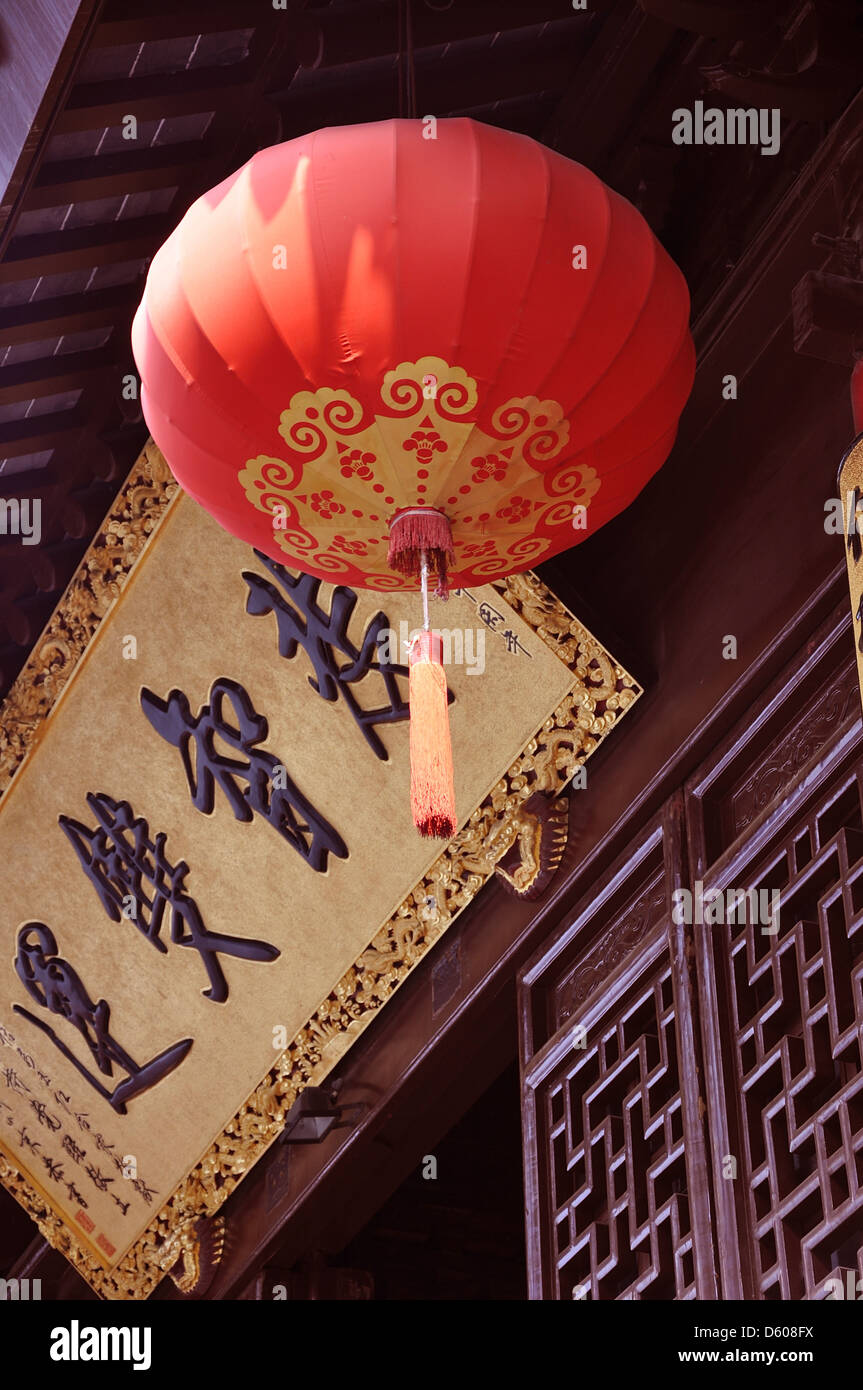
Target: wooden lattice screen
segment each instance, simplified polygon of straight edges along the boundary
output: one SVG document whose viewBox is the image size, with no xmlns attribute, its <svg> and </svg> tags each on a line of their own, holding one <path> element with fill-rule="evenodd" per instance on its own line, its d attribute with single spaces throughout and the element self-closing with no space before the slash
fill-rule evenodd
<svg viewBox="0 0 863 1390">
<path fill-rule="evenodd" d="M 846 614 L 841 610 L 639 835 L 528 965 L 520 978 L 529 1265 L 532 1298 L 798 1299 L 823 1297 L 827 1277 L 863 1276 L 863 731 L 854 655 Z M 709 902 L 712 889 L 743 891 L 780 892 L 778 920 L 767 924 L 675 924 L 673 891 L 698 885 Z"/>
</svg>

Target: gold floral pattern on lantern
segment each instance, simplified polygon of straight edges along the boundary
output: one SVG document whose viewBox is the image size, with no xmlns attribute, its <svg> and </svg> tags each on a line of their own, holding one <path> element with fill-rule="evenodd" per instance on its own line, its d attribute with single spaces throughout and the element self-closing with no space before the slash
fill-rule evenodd
<svg viewBox="0 0 863 1390">
<path fill-rule="evenodd" d="M 534 396 L 512 397 L 480 424 L 476 382 L 465 370 L 432 355 L 402 363 L 383 375 L 378 398 L 370 409 L 346 388 L 297 391 L 280 417 L 278 431 L 289 450 L 284 460 L 262 454 L 246 461 L 237 478 L 254 510 L 272 515 L 272 539 L 289 559 L 312 573 L 370 587 L 416 587 L 412 576 L 369 574 L 369 560 L 378 569 L 376 546 L 386 539 L 388 519 L 401 507 L 426 505 L 441 508 L 452 523 L 460 582 L 485 581 L 511 573 L 526 557 L 532 562 L 559 545 L 560 528 L 572 529 L 564 498 L 587 507 L 601 485 L 595 469 L 577 459 L 556 462 L 570 441 L 570 428 L 559 402 Z M 481 569 L 470 563 L 482 555 Z"/>
</svg>

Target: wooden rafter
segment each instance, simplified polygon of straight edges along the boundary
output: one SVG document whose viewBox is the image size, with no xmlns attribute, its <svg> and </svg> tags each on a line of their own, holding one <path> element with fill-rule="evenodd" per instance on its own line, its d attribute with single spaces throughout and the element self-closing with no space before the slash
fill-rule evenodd
<svg viewBox="0 0 863 1390">
<path fill-rule="evenodd" d="M 77 295 L 61 296 L 54 299 L 41 299 L 0 311 L 0 347 L 48 339 L 104 326 L 114 326 L 121 321 L 129 306 L 131 286 L 127 284 L 88 291 L 85 296 Z"/>
<path fill-rule="evenodd" d="M 116 196 L 123 196 L 142 191 L 182 186 L 192 175 L 199 177 L 214 175 L 221 163 L 211 154 L 209 159 L 201 141 L 187 141 L 176 144 L 137 148 L 131 141 L 128 150 L 85 158 L 47 163 L 43 166 L 27 200 L 28 209 L 39 209 Z"/>
<path fill-rule="evenodd" d="M 145 259 L 151 255 L 170 231 L 175 220 L 160 215 L 107 223 L 65 231 L 34 234 L 13 239 L 6 258 L 0 265 L 0 284 L 43 275 L 62 274 L 74 270 L 109 264 L 118 264 Z"/>
<path fill-rule="evenodd" d="M 0 369 L 0 404 L 4 405 L 62 393 L 82 388 L 85 382 L 116 374 L 117 366 L 113 347 L 109 345 L 94 351 L 63 354 L 6 367 Z"/>
<path fill-rule="evenodd" d="M 68 103 L 58 117 L 55 127 L 57 133 L 98 129 L 121 124 L 127 115 L 134 115 L 139 122 L 214 111 L 229 103 L 234 106 L 248 99 L 252 91 L 256 67 L 249 57 L 244 62 L 223 68 L 214 67 L 163 75 L 126 78 L 104 82 L 78 84 L 73 89 Z"/>
</svg>

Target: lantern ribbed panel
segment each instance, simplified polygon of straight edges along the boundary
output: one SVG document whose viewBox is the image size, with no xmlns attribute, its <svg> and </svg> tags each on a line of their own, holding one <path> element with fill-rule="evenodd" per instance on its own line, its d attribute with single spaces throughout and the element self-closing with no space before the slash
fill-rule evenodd
<svg viewBox="0 0 863 1390">
<path fill-rule="evenodd" d="M 263 151 L 194 205 L 154 259 L 132 334 L 147 424 L 181 484 L 229 530 L 287 564 L 358 587 L 414 588 L 415 580 L 386 570 L 387 523 L 402 507 L 437 506 L 451 521 L 455 551 L 452 584 L 481 583 L 532 566 L 586 537 L 628 505 L 667 457 L 695 371 L 686 283 L 636 210 L 585 169 L 525 137 L 463 119 L 439 120 L 435 139 L 424 139 L 422 121 L 395 121 L 321 131 Z M 573 529 L 573 506 L 587 507 L 587 527 Z M 587 268 L 572 268 L 579 246 L 585 247 Z"/>
</svg>

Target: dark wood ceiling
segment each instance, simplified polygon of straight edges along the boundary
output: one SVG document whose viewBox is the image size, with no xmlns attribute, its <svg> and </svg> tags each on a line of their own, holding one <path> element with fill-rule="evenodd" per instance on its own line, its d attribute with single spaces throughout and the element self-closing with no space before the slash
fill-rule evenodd
<svg viewBox="0 0 863 1390">
<path fill-rule="evenodd" d="M 274 10 L 268 0 L 85 0 L 0 207 L 0 496 L 42 500 L 42 544 L 24 547 L 16 536 L 0 535 L 0 695 L 15 678 L 147 437 L 137 402 L 123 397 L 123 377 L 134 372 L 128 334 L 150 259 L 194 199 L 262 147 L 324 125 L 386 119 L 399 113 L 398 0 L 335 0 Z M 695 450 L 721 409 L 719 374 L 733 369 L 742 379 L 790 313 L 790 287 L 806 270 L 848 271 L 848 247 L 811 234 L 849 235 L 843 210 L 862 180 L 847 163 L 843 121 L 860 96 L 862 28 L 856 0 L 598 0 L 582 11 L 561 0 L 412 0 L 412 30 L 418 114 L 465 115 L 527 134 L 584 163 L 636 204 L 684 271 L 691 289 L 699 371 L 677 449 Z M 750 146 L 703 149 L 673 144 L 671 112 L 701 98 L 711 103 L 781 107 L 782 150 L 772 157 Z M 642 537 L 649 558 L 618 585 L 618 606 L 645 600 L 645 576 L 659 595 L 674 588 L 678 558 Z M 604 593 L 620 570 L 611 528 L 588 543 L 597 590 Z M 20 1255 L 28 1224 L 5 1216 L 13 1201 L 0 1192 L 0 1273 Z M 792 227 L 795 199 L 810 195 L 815 172 L 837 184 L 831 220 L 822 186 Z M 0 111 L 10 95 L 0 15 Z M 657 485 L 667 491 L 682 473 L 673 460 Z M 770 461 L 768 422 L 751 431 Z M 123 117 L 136 116 L 137 139 L 124 139 Z M 705 485 L 703 502 L 719 501 L 716 481 Z M 750 420 L 754 406 L 741 404 L 740 421 Z"/>
</svg>

